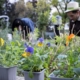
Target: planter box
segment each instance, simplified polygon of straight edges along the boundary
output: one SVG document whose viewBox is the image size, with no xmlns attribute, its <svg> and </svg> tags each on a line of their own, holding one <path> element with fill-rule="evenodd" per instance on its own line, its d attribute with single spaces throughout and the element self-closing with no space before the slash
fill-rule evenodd
<svg viewBox="0 0 80 80">
<path fill-rule="evenodd" d="M 74 80 L 71 78 L 62 78 L 56 77 L 52 72 L 49 76 L 50 80 Z"/>
<path fill-rule="evenodd" d="M 0 80 L 16 80 L 17 71 L 17 67 L 15 67 L 5 68 L 0 66 Z"/>
<path fill-rule="evenodd" d="M 42 72 L 33 72 L 33 78 L 30 78 L 29 76 L 29 72 L 28 71 L 24 71 L 24 76 L 25 80 L 44 80 L 44 70 L 40 71 Z"/>
</svg>

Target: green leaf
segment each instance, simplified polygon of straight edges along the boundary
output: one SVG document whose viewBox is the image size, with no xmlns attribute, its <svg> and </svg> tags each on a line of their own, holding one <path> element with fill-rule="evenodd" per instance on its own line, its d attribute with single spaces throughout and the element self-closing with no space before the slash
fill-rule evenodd
<svg viewBox="0 0 80 80">
<path fill-rule="evenodd" d="M 80 68 L 74 68 L 73 71 L 75 74 L 80 75 Z"/>
<path fill-rule="evenodd" d="M 54 70 L 53 73 L 54 74 L 57 76 L 58 74 L 59 76 L 60 70 Z"/>
<path fill-rule="evenodd" d="M 33 78 L 33 74 L 32 70 L 30 71 L 29 72 L 29 77 L 32 78 Z"/>
</svg>

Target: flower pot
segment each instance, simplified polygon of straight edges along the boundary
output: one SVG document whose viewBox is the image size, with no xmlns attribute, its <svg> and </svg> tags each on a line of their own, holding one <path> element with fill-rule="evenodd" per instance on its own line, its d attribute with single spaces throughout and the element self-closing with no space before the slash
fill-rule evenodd
<svg viewBox="0 0 80 80">
<path fill-rule="evenodd" d="M 50 80 L 74 80 L 71 78 L 60 78 L 56 76 L 52 73 L 49 75 Z"/>
<path fill-rule="evenodd" d="M 24 71 L 24 76 L 25 80 L 44 80 L 44 70 L 40 71 L 42 72 L 33 72 L 33 78 L 30 78 L 29 76 L 29 72 L 28 71 Z"/>
<path fill-rule="evenodd" d="M 16 80 L 17 68 L 18 67 L 14 67 L 6 68 L 0 66 L 0 80 Z"/>
</svg>

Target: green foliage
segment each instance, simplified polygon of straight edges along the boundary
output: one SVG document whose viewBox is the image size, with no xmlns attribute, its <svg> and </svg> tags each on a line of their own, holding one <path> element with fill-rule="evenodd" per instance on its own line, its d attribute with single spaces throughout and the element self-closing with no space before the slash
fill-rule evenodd
<svg viewBox="0 0 80 80">
<path fill-rule="evenodd" d="M 0 45 L 0 65 L 4 67 L 8 67 L 17 66 L 19 61 L 21 57 L 21 53 L 23 52 L 23 42 L 19 40 L 21 39 L 17 37 L 19 37 L 20 36 L 16 34 L 18 33 L 14 34 L 17 36 L 14 37 L 13 35 L 13 40 L 11 41 L 8 40 L 7 34 L 8 34 L 10 30 L 9 30 L 7 26 L 5 29 L 0 29 L 0 38 L 1 40 L 1 37 L 4 41 L 4 43 L 1 47 Z M 2 43 L 2 42 L 0 39 L 0 44 Z M 14 31 L 14 33 L 15 33 L 15 32 Z"/>
<path fill-rule="evenodd" d="M 38 0 L 36 10 L 37 13 L 44 12 L 50 10 L 50 4 L 46 1 L 48 0 Z"/>
<path fill-rule="evenodd" d="M 60 14 L 58 12 L 54 12 L 53 15 L 55 16 Z"/>
<path fill-rule="evenodd" d="M 9 31 L 8 28 L 4 28 L 6 29 L 1 30 L 3 29 L 0 29 L 0 38 L 2 38 L 6 40 L 8 40 L 7 35 Z"/>
<path fill-rule="evenodd" d="M 55 6 L 57 6 L 59 1 L 57 0 L 51 0 L 51 4 Z"/>
<path fill-rule="evenodd" d="M 44 64 L 45 60 L 48 56 L 47 57 L 48 54 L 46 50 L 45 52 L 45 47 L 38 47 L 36 44 L 34 47 L 34 52 L 31 56 L 24 58 L 22 58 L 20 62 L 22 63 L 21 66 L 23 70 L 28 71 L 33 71 L 37 72 L 42 70 L 43 68 L 44 70 Z"/>
<path fill-rule="evenodd" d="M 60 50 L 61 56 L 61 58 L 59 54 L 56 59 L 56 63 L 57 69 L 56 67 L 55 71 L 52 72 L 58 77 L 65 78 L 74 78 L 74 80 L 76 80 L 76 78 L 79 79 L 80 77 L 79 78 L 80 72 L 80 62 L 79 64 L 80 60 L 80 57 L 79 59 L 80 53 L 80 47 L 79 49 L 80 45 L 79 46 L 80 41 L 79 43 L 80 38 L 76 37 L 74 37 L 76 38 L 70 41 L 70 45 L 66 46 L 68 47 L 63 47 L 61 51 L 62 43 L 60 48 L 61 52 Z"/>
<path fill-rule="evenodd" d="M 31 74 L 32 72 L 40 72 L 41 70 L 46 69 L 45 71 L 46 71 L 47 73 L 45 73 L 45 76 L 46 76 L 46 80 L 49 74 L 49 71 L 50 71 L 49 69 L 50 69 L 50 64 L 52 59 L 53 59 L 54 53 L 52 53 L 53 49 L 52 47 L 49 47 L 46 45 L 48 41 L 44 41 L 43 46 L 41 47 L 39 47 L 36 40 L 36 44 L 33 45 L 34 48 L 34 53 L 29 56 L 24 58 L 23 56 L 22 59 L 20 60 L 20 64 L 21 64 L 21 69 L 23 69 L 23 70 L 28 71 L 30 72 L 30 77 L 32 77 L 32 74 Z M 31 45 L 32 43 L 29 43 Z M 51 55 L 52 55 L 52 56 Z M 52 58 L 51 58 L 52 57 Z"/>
<path fill-rule="evenodd" d="M 52 16 L 52 22 L 54 23 L 58 22 L 56 20 L 56 16 Z"/>
<path fill-rule="evenodd" d="M 5 44 L 2 46 L 0 46 L 0 65 L 2 65 L 4 67 L 11 67 L 16 65 L 17 66 L 20 59 L 20 56 L 23 51 L 21 50 L 23 50 L 20 43 L 18 42 L 20 41 L 15 40 L 17 41 L 10 41 L 12 42 L 8 41 L 5 41 Z"/>
<path fill-rule="evenodd" d="M 37 3 L 36 11 L 37 15 L 37 20 L 36 24 L 37 22 L 37 26 L 39 29 L 40 38 L 42 34 L 43 34 L 43 36 L 46 29 L 47 24 L 48 26 L 49 19 L 48 21 L 49 17 L 50 9 L 50 4 L 46 2 L 48 1 L 46 0 L 39 0 Z M 43 32 L 44 33 L 42 33 L 42 32 Z"/>
<path fill-rule="evenodd" d="M 39 33 L 38 35 L 39 31 L 38 28 L 35 28 L 33 33 L 29 33 L 28 35 L 29 41 L 33 41 L 32 42 L 37 40 L 38 36 L 39 38 Z"/>
<path fill-rule="evenodd" d="M 46 28 L 49 23 L 49 11 L 45 11 L 45 12 L 39 14 L 37 23 L 39 31 L 39 34 L 42 35 L 42 33 L 45 34 L 42 32 L 45 32 Z"/>
<path fill-rule="evenodd" d="M 80 4 L 80 0 L 73 0 L 79 2 L 79 6 Z"/>
<path fill-rule="evenodd" d="M 39 14 L 38 21 L 38 25 L 40 29 L 40 30 L 44 30 L 44 25 L 46 28 L 46 25 L 48 25 L 49 11 L 45 11 L 47 12 L 41 13 Z"/>
<path fill-rule="evenodd" d="M 23 69 L 23 70 L 28 71 L 32 70 L 33 71 L 37 72 L 45 68 L 43 66 L 44 60 L 42 63 L 42 60 L 40 59 L 42 59 L 40 55 L 34 54 L 32 56 L 28 57 L 27 58 L 23 60 L 23 65 L 22 63 Z"/>
</svg>

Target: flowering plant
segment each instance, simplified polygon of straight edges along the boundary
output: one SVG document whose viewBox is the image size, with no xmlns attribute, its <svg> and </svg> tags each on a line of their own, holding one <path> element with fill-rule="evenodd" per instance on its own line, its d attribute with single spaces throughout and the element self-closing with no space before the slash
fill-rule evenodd
<svg viewBox="0 0 80 80">
<path fill-rule="evenodd" d="M 15 40 L 17 41 L 7 41 L 1 38 L 0 39 L 0 65 L 4 67 L 8 67 L 17 66 L 18 63 L 20 59 L 20 54 L 21 54 L 23 49 L 22 48 L 21 43 L 20 45 L 19 41 Z"/>
<path fill-rule="evenodd" d="M 25 71 L 29 71 L 30 73 L 35 72 L 39 72 L 44 69 L 45 69 L 45 64 L 48 57 L 49 52 L 47 51 L 49 50 L 48 46 L 50 46 L 50 43 L 45 44 L 44 41 L 44 39 L 43 38 L 39 38 L 38 43 L 37 41 L 37 46 L 36 43 L 33 47 L 28 45 L 25 43 L 25 48 L 26 46 L 24 53 L 21 55 L 23 56 L 20 62 L 21 64 L 21 68 Z M 30 76 L 31 78 L 31 73 Z"/>
<path fill-rule="evenodd" d="M 23 51 L 23 44 L 22 46 L 23 42 L 24 41 L 21 41 L 18 34 L 14 34 L 17 36 L 14 37 L 13 35 L 13 40 L 9 41 L 7 35 L 9 31 L 8 30 L 10 29 L 6 28 L 4 30 L 0 30 L 0 65 L 4 67 L 8 67 L 17 66 L 19 61 L 21 57 L 22 56 L 20 56 Z"/>
<path fill-rule="evenodd" d="M 79 42 L 80 44 L 80 38 L 74 35 L 75 34 L 70 34 L 70 35 L 66 37 L 66 42 L 65 40 L 66 44 L 64 50 L 62 51 L 60 55 L 59 54 L 55 60 L 56 64 L 55 63 L 56 67 L 55 70 L 53 72 L 57 77 L 66 78 L 74 78 L 76 80 L 80 79 L 80 75 L 79 77 L 80 73 L 80 53 L 79 55 L 80 51 L 80 47 Z"/>
</svg>

